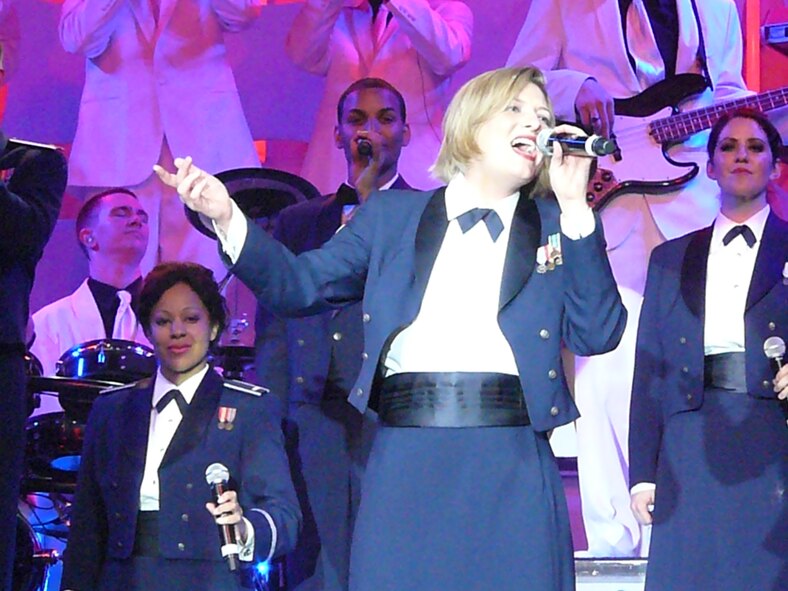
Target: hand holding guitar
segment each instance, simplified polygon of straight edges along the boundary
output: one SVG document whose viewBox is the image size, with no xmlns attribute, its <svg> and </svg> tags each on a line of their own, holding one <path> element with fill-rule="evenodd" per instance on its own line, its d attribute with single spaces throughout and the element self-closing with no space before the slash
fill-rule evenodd
<svg viewBox="0 0 788 591">
<path fill-rule="evenodd" d="M 581 86 L 575 102 L 575 107 L 581 122 L 595 133 L 604 137 L 612 137 L 615 113 L 613 97 L 593 78 L 588 78 Z"/>
</svg>

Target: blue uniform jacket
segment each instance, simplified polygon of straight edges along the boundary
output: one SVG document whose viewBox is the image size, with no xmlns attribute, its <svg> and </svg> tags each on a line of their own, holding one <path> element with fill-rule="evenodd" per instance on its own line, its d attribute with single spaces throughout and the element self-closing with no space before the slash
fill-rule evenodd
<svg viewBox="0 0 788 591">
<path fill-rule="evenodd" d="M 430 274 L 448 225 L 443 188 L 433 192 L 387 191 L 373 195 L 348 224 L 322 247 L 297 256 L 252 225 L 233 272 L 252 289 L 259 301 L 281 316 L 306 316 L 363 299 L 364 342 L 363 365 L 348 400 L 362 413 L 367 406 L 381 360 L 394 336 L 416 318 Z M 579 416 L 565 381 L 560 356 L 562 343 L 577 354 L 590 355 L 609 351 L 618 344 L 627 318 L 607 260 L 601 221 L 592 235 L 576 241 L 562 239 L 563 264 L 545 273 L 535 273 L 537 247 L 546 244 L 549 235 L 560 233 L 558 204 L 551 195 L 530 199 L 524 189 L 515 212 L 502 283 L 498 316 L 499 324 L 513 350 L 533 426 L 542 432 L 573 420 Z"/>
<path fill-rule="evenodd" d="M 256 370 L 259 383 L 264 385 L 283 402 L 286 411 L 287 404 L 302 403 L 318 404 L 322 401 L 333 350 L 337 376 L 344 391 L 349 391 L 360 369 L 363 338 L 359 311 L 347 309 L 341 314 L 327 313 L 304 318 L 286 320 L 277 318 L 262 306 L 258 306 L 256 321 Z M 288 207 L 281 212 L 278 219 L 274 237 L 296 254 L 318 248 L 332 237 L 341 224 L 343 202 L 338 194 L 334 193 Z M 398 177 L 391 189 L 412 189 L 402 177 Z"/>
<path fill-rule="evenodd" d="M 674 414 L 698 409 L 704 401 L 704 315 L 707 260 L 711 243 L 712 226 L 659 245 L 654 251 L 650 261 L 637 341 L 630 423 L 630 483 L 655 482 L 663 425 Z M 784 268 L 788 261 L 788 224 L 771 213 L 767 219 L 752 276 L 744 314 L 747 388 L 749 395 L 761 398 L 776 398 L 772 382 L 776 371 L 763 351 L 763 343 L 770 335 L 788 339 L 788 281 L 784 276 Z"/>
<path fill-rule="evenodd" d="M 163 458 L 159 471 L 160 494 L 159 537 L 160 554 L 165 558 L 222 561 L 216 523 L 204 506 L 212 497 L 205 479 L 205 469 L 210 463 L 221 462 L 229 469 L 232 487 L 238 491 L 240 504 L 255 530 L 255 559 L 266 559 L 272 548 L 275 555 L 286 553 L 294 547 L 301 516 L 284 451 L 280 426 L 268 417 L 261 399 L 246 389 L 226 384 L 215 371 L 209 370 L 199 387 Z M 63 588 L 92 589 L 97 587 L 103 563 L 109 559 L 125 559 L 131 556 L 134 544 L 136 519 L 146 454 L 154 380 L 146 379 L 134 385 L 106 393 L 95 401 L 87 426 L 63 579 Z M 218 412 L 220 407 L 235 408 L 236 412 L 232 430 L 219 429 Z M 276 527 L 275 533 L 265 516 L 254 509 L 261 509 L 270 515 Z"/>
</svg>

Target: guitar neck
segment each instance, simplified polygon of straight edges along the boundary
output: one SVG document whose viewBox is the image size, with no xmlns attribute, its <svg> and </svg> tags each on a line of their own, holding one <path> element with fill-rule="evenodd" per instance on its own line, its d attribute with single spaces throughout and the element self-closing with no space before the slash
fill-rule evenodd
<svg viewBox="0 0 788 591">
<path fill-rule="evenodd" d="M 649 133 L 660 144 L 672 143 L 685 139 L 691 135 L 709 128 L 723 115 L 741 107 L 747 107 L 766 112 L 784 106 L 788 103 L 788 86 L 778 89 L 743 98 L 730 101 L 652 121 L 649 125 Z"/>
</svg>

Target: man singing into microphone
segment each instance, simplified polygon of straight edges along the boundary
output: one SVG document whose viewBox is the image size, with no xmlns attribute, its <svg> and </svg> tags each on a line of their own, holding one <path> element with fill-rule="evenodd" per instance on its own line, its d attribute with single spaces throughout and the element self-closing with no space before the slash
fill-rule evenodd
<svg viewBox="0 0 788 591">
<path fill-rule="evenodd" d="M 788 394 L 788 365 L 777 373 L 762 349 L 766 338 L 788 336 L 788 224 L 773 213 L 765 200 L 768 182 L 779 177 L 778 151 L 782 142 L 774 125 L 759 112 L 743 109 L 722 116 L 710 132 L 707 173 L 719 185 L 721 210 L 713 225 L 656 247 L 651 258 L 637 341 L 629 439 L 632 512 L 641 524 L 654 524 L 645 591 L 731 591 L 784 589 L 788 548 L 788 431 L 778 397 L 784 405 Z"/>
<path fill-rule="evenodd" d="M 29 298 L 36 265 L 53 230 L 59 213 L 67 176 L 65 159 L 59 152 L 52 150 L 30 150 L 25 152 L 18 151 L 0 159 L 0 169 L 15 168 L 10 180 L 0 183 L 0 379 L 3 389 L 0 417 L 0 590 L 11 589 L 11 583 L 16 535 L 16 515 L 23 456 L 24 422 L 27 414 L 25 365 L 23 357 L 25 353 L 25 329 L 28 317 Z M 5 148 L 4 139 L 0 145 Z"/>
<path fill-rule="evenodd" d="M 346 400 L 361 367 L 363 346 L 363 328 L 360 302 L 341 310 L 303 319 L 281 320 L 260 306 L 257 317 L 257 376 L 282 402 L 282 413 L 287 417 L 289 449 L 296 474 L 294 479 L 304 510 L 305 520 L 296 551 L 286 560 L 289 588 L 329 591 L 347 591 L 350 539 L 360 496 L 360 485 L 370 441 L 374 433 L 374 422 L 358 413 Z M 375 78 L 365 78 L 352 83 L 342 94 L 337 105 L 336 147 L 344 153 L 347 166 L 347 180 L 335 193 L 292 206 L 281 212 L 274 236 L 295 253 L 315 249 L 330 239 L 373 190 L 411 189 L 397 171 L 401 151 L 411 140 L 404 98 L 389 82 Z"/>
</svg>

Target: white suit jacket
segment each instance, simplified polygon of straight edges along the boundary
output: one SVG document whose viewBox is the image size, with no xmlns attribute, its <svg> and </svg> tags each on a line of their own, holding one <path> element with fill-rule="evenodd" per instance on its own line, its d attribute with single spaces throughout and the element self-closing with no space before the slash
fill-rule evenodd
<svg viewBox="0 0 788 591">
<path fill-rule="evenodd" d="M 227 59 L 223 36 L 226 31 L 236 31 L 249 24 L 259 13 L 264 0 L 161 0 L 157 24 L 150 8 L 150 0 L 65 0 L 61 10 L 60 38 L 65 50 L 86 56 L 86 73 L 77 129 L 69 162 L 69 183 L 80 186 L 130 186 L 140 183 L 150 176 L 152 165 L 158 161 L 165 135 L 173 155 L 191 155 L 211 172 L 240 167 L 260 166 L 238 95 L 234 77 Z"/>
<path fill-rule="evenodd" d="M 286 41 L 287 52 L 296 65 L 312 73 L 326 77 L 325 91 L 320 103 L 302 174 L 324 193 L 331 193 L 347 177 L 347 166 L 343 151 L 336 148 L 333 133 L 337 120 L 336 108 L 339 96 L 355 80 L 365 77 L 381 77 L 399 90 L 405 99 L 411 131 L 411 143 L 403 149 L 398 166 L 399 173 L 418 189 L 434 188 L 440 183 L 429 175 L 428 169 L 435 162 L 440 144 L 442 118 L 448 98 L 446 94 L 451 75 L 470 58 L 473 15 L 465 2 L 453 0 L 391 0 L 382 6 L 373 25 L 371 8 L 366 0 L 307 0 L 294 21 Z"/>
<path fill-rule="evenodd" d="M 62 355 L 73 346 L 93 340 L 106 338 L 103 321 L 86 279 L 75 292 L 40 309 L 32 316 L 36 337 L 31 351 L 41 362 L 45 376 L 55 375 L 56 363 Z M 137 328 L 131 340 L 150 346 L 138 322 Z M 121 335 L 110 335 L 118 339 Z"/>
<path fill-rule="evenodd" d="M 580 86 L 588 77 L 595 78 L 614 98 L 630 98 L 661 79 L 661 58 L 656 50 L 654 63 L 646 62 L 637 73 L 631 67 L 625 47 L 618 0 L 534 0 L 515 44 L 507 61 L 508 65 L 534 65 L 546 72 L 548 91 L 558 118 L 575 121 L 574 105 Z M 715 90 L 708 89 L 684 105 L 683 110 L 706 106 L 716 102 L 748 95 L 742 76 L 742 34 L 736 6 L 732 0 L 697 0 L 709 71 Z M 705 165 L 697 177 L 681 193 L 694 193 L 693 198 L 683 199 L 679 208 L 670 198 L 649 198 L 649 206 L 660 232 L 669 239 L 710 224 L 718 210 L 717 187 L 705 177 Z M 696 63 L 698 44 L 697 27 L 690 0 L 677 0 L 679 23 L 679 38 L 676 73 L 701 73 Z M 633 225 L 622 217 L 620 231 L 605 217 L 605 230 L 609 248 L 615 248 Z M 705 135 L 695 140 L 686 150 L 705 162 Z M 643 0 L 633 0 L 633 9 L 643 9 Z"/>
</svg>

